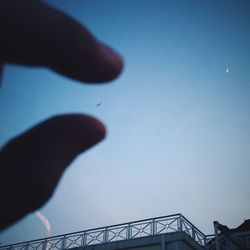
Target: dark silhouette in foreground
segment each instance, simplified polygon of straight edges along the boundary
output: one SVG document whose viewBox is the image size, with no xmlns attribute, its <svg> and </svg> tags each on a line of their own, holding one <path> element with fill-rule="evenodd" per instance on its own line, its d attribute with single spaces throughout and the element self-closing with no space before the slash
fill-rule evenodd
<svg viewBox="0 0 250 250">
<path fill-rule="evenodd" d="M 110 48 L 104 45 L 91 35 L 89 31 L 74 19 L 38 0 L 1 0 L 0 5 L 0 27 L 1 31 L 0 44 L 0 77 L 2 73 L 4 64 L 9 63 L 31 66 L 47 67 L 65 76 L 82 82 L 93 83 L 99 83 L 111 81 L 121 73 L 123 66 L 123 62 L 120 56 Z M 53 117 L 39 124 L 8 142 L 2 149 L 0 153 L 0 195 L 1 199 L 0 214 L 0 229 L 4 229 L 30 212 L 34 211 L 43 205 L 51 196 L 66 167 L 81 153 L 93 146 L 105 137 L 105 126 L 95 118 L 81 114 L 67 114 Z"/>
</svg>

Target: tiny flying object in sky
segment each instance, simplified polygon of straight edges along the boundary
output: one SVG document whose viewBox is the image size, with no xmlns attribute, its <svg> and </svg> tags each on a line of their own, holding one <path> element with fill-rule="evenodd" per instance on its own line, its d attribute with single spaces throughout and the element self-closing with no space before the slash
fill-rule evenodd
<svg viewBox="0 0 250 250">
<path fill-rule="evenodd" d="M 225 73 L 226 74 L 230 73 L 229 72 L 229 68 L 226 68 Z"/>
<path fill-rule="evenodd" d="M 98 107 L 103 103 L 100 102 L 95 105 Z"/>
</svg>

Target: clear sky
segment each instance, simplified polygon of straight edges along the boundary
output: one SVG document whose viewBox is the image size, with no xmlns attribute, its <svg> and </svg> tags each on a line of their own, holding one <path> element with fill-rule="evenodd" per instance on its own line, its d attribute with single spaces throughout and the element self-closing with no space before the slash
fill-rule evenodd
<svg viewBox="0 0 250 250">
<path fill-rule="evenodd" d="M 5 67 L 4 77 L 0 91 L 0 103 L 1 123 L 0 144 L 4 145 L 9 139 L 41 121 L 56 114 L 76 112 L 91 114 L 101 119 L 108 127 L 108 136 L 104 141 L 76 159 L 63 177 L 53 197 L 40 211 L 51 223 L 51 235 L 55 235 L 135 220 L 177 213 L 181 213 L 202 231 L 208 234 L 213 233 L 213 221 L 217 220 L 234 228 L 250 217 L 250 18 L 250 0 L 130 0 L 123 1 L 111 0 L 50 0 L 48 2 L 70 14 L 84 24 L 100 39 L 111 45 L 121 53 L 125 60 L 125 70 L 118 79 L 108 85 L 84 85 L 47 70 L 10 65 Z M 0 234 L 0 242 L 6 244 L 35 239 L 48 236 L 46 230 L 34 212 Z"/>
</svg>

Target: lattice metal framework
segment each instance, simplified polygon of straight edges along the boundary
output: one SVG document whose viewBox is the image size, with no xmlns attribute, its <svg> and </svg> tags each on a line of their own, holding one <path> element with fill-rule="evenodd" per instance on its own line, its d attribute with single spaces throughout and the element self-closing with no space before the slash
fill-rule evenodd
<svg viewBox="0 0 250 250">
<path fill-rule="evenodd" d="M 207 240 L 206 236 L 188 220 L 181 214 L 172 215 L 154 218 L 115 225 L 88 230 L 72 233 L 51 237 L 31 241 L 0 247 L 0 250 L 56 250 L 69 249 L 77 247 L 82 247 L 91 245 L 132 239 L 162 234 L 167 233 L 180 232 L 184 231 L 188 235 L 194 239 L 200 245 L 205 247 Z"/>
<path fill-rule="evenodd" d="M 221 235 L 218 236 L 219 245 L 219 249 L 222 250 L 238 250 L 238 248 L 233 242 Z M 247 232 L 241 232 L 235 233 L 234 232 L 233 237 L 237 240 L 243 245 L 249 248 L 250 250 L 250 231 L 245 231 Z M 212 250 L 216 250 L 216 246 L 215 237 L 214 235 L 211 235 L 210 241 L 207 235 L 207 249 Z"/>
</svg>

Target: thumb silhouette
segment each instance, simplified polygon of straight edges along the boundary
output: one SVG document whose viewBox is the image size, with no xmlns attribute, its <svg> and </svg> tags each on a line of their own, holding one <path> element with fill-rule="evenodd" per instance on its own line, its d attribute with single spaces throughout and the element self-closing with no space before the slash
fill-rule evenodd
<svg viewBox="0 0 250 250">
<path fill-rule="evenodd" d="M 8 142 L 0 152 L 1 179 L 0 188 L 2 192 L 0 211 L 0 230 L 21 218 L 29 212 L 34 211 L 44 204 L 52 195 L 58 182 L 67 166 L 81 153 L 87 150 L 102 140 L 105 136 L 105 129 L 104 125 L 94 118 L 86 115 L 75 114 L 56 116 L 41 123 L 19 136 Z"/>
</svg>

